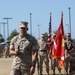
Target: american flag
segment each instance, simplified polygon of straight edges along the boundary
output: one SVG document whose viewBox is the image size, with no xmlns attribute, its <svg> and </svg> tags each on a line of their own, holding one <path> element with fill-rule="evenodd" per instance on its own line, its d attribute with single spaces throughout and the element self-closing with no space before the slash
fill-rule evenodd
<svg viewBox="0 0 75 75">
<path fill-rule="evenodd" d="M 48 40 L 48 42 L 47 42 L 50 47 L 52 41 L 51 40 L 51 14 L 50 12 L 50 17 L 49 28 Z"/>
</svg>

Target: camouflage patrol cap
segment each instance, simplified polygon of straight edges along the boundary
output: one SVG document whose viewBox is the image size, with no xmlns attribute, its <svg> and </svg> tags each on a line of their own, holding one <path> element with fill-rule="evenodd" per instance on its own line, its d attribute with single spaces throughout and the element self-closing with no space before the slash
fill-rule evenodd
<svg viewBox="0 0 75 75">
<path fill-rule="evenodd" d="M 23 27 L 28 28 L 28 22 L 25 21 L 21 21 L 20 23 L 20 27 Z"/>
<path fill-rule="evenodd" d="M 41 37 L 44 37 L 46 35 L 42 34 Z"/>
</svg>

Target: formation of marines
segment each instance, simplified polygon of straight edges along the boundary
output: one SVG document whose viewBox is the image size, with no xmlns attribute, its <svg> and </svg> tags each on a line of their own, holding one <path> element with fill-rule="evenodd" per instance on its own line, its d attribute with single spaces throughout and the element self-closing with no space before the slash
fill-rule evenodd
<svg viewBox="0 0 75 75">
<path fill-rule="evenodd" d="M 41 39 L 38 40 L 38 41 L 31 35 L 27 33 L 28 29 L 28 22 L 21 21 L 20 24 L 19 31 L 20 29 L 20 34 L 16 36 L 11 40 L 10 45 L 7 43 L 3 50 L 5 58 L 9 57 L 8 56 L 10 57 L 10 53 L 11 55 L 15 55 L 15 57 L 12 64 L 11 69 L 10 75 L 33 75 L 35 71 L 36 63 L 38 60 L 39 70 L 39 75 L 42 75 L 43 73 L 43 62 L 45 62 L 47 75 L 49 75 L 50 68 L 49 61 L 50 58 L 48 58 L 48 54 L 50 50 L 51 51 L 47 44 L 47 40 L 45 39 L 45 35 L 43 34 L 41 35 Z M 74 40 L 71 39 L 71 34 L 69 33 L 67 33 L 64 39 L 65 40 L 64 45 L 65 43 L 65 70 L 67 75 L 69 75 L 67 74 L 74 75 L 75 73 L 75 69 L 74 71 L 75 67 L 75 44 Z M 57 67 L 60 73 L 61 69 L 59 66 L 58 62 L 52 55 L 51 53 L 52 58 L 51 56 L 51 67 L 53 71 L 53 75 L 56 75 L 55 70 L 56 70 L 56 66 Z M 54 40 L 55 36 L 54 34 L 52 40 Z M 1 43 L 0 45 L 0 49 L 2 49 Z M 1 54 L 0 54 L 1 57 L 3 55 Z M 33 58 L 32 56 L 33 54 Z"/>
</svg>

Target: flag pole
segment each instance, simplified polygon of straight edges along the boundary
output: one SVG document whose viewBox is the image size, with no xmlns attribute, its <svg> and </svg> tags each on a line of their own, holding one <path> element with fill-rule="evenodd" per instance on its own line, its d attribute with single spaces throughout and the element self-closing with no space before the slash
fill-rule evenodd
<svg viewBox="0 0 75 75">
<path fill-rule="evenodd" d="M 50 50 L 51 50 L 51 75 L 52 75 L 52 50 L 51 50 L 51 45 L 50 45 Z M 50 21 L 52 23 L 52 13 L 50 12 Z M 51 26 L 51 32 L 50 32 L 52 37 L 52 26 Z M 51 39 L 51 42 L 52 42 L 52 39 Z M 51 24 L 51 25 L 53 25 Z"/>
<path fill-rule="evenodd" d="M 70 28 L 69 26 L 70 30 L 70 36 L 71 34 L 71 14 L 70 10 L 71 8 L 69 6 L 69 24 Z"/>
<path fill-rule="evenodd" d="M 49 26 L 49 31 L 48 36 L 48 40 L 47 44 L 49 49 L 48 57 L 51 59 L 50 64 L 51 69 L 50 67 L 51 71 L 50 69 L 51 73 L 50 71 L 51 75 L 52 75 L 52 61 L 51 56 L 52 58 L 52 54 L 51 50 L 52 52 L 51 48 L 52 40 L 51 36 L 52 34 L 51 35 L 52 30 L 51 21 L 52 17 L 52 13 L 50 11 L 50 15 Z"/>
<path fill-rule="evenodd" d="M 62 19 L 63 21 L 63 10 L 61 13 Z M 65 68 L 64 70 L 64 75 L 65 73 Z M 64 56 L 64 58 L 65 58 L 65 57 Z"/>
<path fill-rule="evenodd" d="M 51 62 L 51 75 L 52 75 L 52 52 L 51 47 L 52 37 L 51 39 L 52 35 L 52 23 L 51 25 L 52 21 L 52 13 L 50 11 L 50 26 L 51 24 L 50 28 L 51 27 L 49 32 L 50 38 L 50 50 Z"/>
</svg>

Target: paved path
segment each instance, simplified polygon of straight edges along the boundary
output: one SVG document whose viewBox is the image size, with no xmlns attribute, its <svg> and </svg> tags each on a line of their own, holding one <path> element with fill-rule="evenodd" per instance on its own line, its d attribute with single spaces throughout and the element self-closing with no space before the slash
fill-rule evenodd
<svg viewBox="0 0 75 75">
<path fill-rule="evenodd" d="M 13 58 L 0 58 L 0 75 L 9 75 L 12 62 Z M 43 75 L 47 75 L 45 70 L 45 66 L 43 66 Z M 37 67 L 36 66 L 36 70 L 34 75 L 38 75 Z M 56 74 L 57 73 L 56 75 L 59 75 L 58 72 L 58 70 L 56 70 Z M 52 71 L 50 69 L 50 75 L 52 75 Z M 63 68 L 62 73 L 64 75 L 66 74 L 64 74 L 64 70 Z"/>
</svg>

